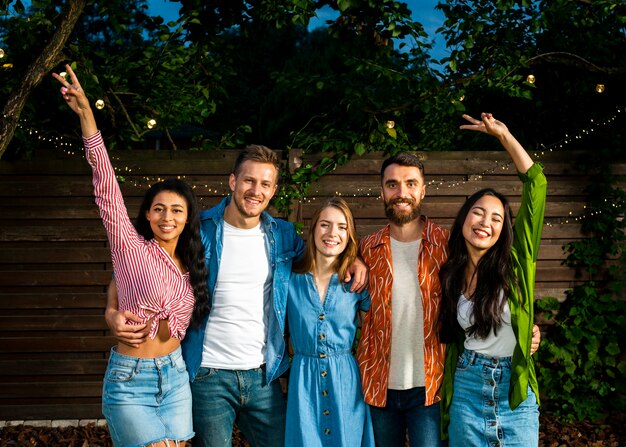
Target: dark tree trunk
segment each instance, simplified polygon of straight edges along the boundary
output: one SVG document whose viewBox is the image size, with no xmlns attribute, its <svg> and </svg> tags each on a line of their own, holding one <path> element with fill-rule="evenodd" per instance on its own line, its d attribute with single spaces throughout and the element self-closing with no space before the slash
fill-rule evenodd
<svg viewBox="0 0 626 447">
<path fill-rule="evenodd" d="M 58 30 L 54 33 L 49 42 L 40 54 L 28 68 L 21 84 L 9 97 L 0 116 L 0 157 L 1 159 L 13 136 L 21 113 L 30 93 L 62 58 L 61 52 L 85 6 L 87 0 L 68 0 L 66 9 Z"/>
</svg>

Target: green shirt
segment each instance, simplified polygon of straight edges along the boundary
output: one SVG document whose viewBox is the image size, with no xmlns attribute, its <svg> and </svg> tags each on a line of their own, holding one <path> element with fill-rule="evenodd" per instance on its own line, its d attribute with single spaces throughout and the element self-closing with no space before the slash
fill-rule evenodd
<svg viewBox="0 0 626 447">
<path fill-rule="evenodd" d="M 524 174 L 518 174 L 523 183 L 521 204 L 514 221 L 514 239 L 511 253 L 513 270 L 517 280 L 517 285 L 512 287 L 508 302 L 511 312 L 511 324 L 517 341 L 512 358 L 511 377 L 509 395 L 509 403 L 512 410 L 518 407 L 527 397 L 529 384 L 539 403 L 538 385 L 533 360 L 530 353 L 534 320 L 534 291 L 536 264 L 542 229 L 546 202 L 547 181 L 543 173 L 543 165 L 536 163 Z M 456 343 L 449 344 L 447 348 L 443 382 L 441 391 L 442 435 L 446 439 L 449 422 L 449 413 L 453 392 L 454 376 L 458 357 L 464 350 L 464 333 L 460 331 Z"/>
</svg>

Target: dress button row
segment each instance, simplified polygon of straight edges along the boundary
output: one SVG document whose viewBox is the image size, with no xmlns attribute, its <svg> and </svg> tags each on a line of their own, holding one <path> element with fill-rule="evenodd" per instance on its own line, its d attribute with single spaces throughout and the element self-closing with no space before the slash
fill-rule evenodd
<svg viewBox="0 0 626 447">
<path fill-rule="evenodd" d="M 330 411 L 327 409 L 323 411 L 323 415 L 327 416 L 328 415 L 330 414 Z"/>
<path fill-rule="evenodd" d="M 327 372 L 326 371 L 322 371 L 321 374 L 322 377 L 326 377 L 327 376 Z"/>
<path fill-rule="evenodd" d="M 319 320 L 325 320 L 325 314 L 320 314 L 319 316 Z"/>
<path fill-rule="evenodd" d="M 328 428 L 324 430 L 324 432 L 326 435 L 330 435 L 331 434 L 331 430 Z"/>
<path fill-rule="evenodd" d="M 322 396 L 328 396 L 328 391 L 326 390 L 322 390 L 322 393 L 321 391 Z"/>
<path fill-rule="evenodd" d="M 324 353 L 320 353 L 319 356 L 321 358 L 326 358 L 326 354 Z"/>
</svg>

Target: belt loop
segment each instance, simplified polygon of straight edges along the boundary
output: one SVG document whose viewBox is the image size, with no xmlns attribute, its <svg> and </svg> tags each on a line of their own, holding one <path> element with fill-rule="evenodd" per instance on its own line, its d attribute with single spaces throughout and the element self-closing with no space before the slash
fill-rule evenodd
<svg viewBox="0 0 626 447">
<path fill-rule="evenodd" d="M 176 367 L 176 361 L 178 356 L 176 356 L 177 352 L 176 350 L 174 351 L 168 355 L 170 362 L 170 366 L 175 367 Z"/>
<path fill-rule="evenodd" d="M 135 366 L 135 374 L 138 374 L 140 371 L 141 358 L 136 358 L 135 361 L 136 365 Z"/>
<path fill-rule="evenodd" d="M 477 356 L 475 351 L 471 350 L 470 353 L 469 365 L 474 365 L 476 361 Z"/>
</svg>

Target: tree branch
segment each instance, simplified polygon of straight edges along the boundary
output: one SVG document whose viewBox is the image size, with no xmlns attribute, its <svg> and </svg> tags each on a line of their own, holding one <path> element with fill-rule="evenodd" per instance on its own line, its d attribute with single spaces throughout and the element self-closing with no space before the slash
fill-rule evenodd
<svg viewBox="0 0 626 447">
<path fill-rule="evenodd" d="M 24 78 L 19 87 L 9 97 L 0 115 L 0 159 L 4 153 L 14 135 L 19 118 L 30 93 L 62 58 L 61 52 L 85 6 L 87 0 L 68 0 L 67 7 L 58 29 L 43 50 L 35 60 L 27 69 Z"/>
<path fill-rule="evenodd" d="M 529 59 L 528 60 L 529 65 L 533 65 L 543 60 L 553 63 L 559 63 L 567 65 L 582 66 L 586 67 L 590 71 L 594 73 L 603 73 L 609 75 L 621 75 L 626 74 L 626 67 L 599 67 L 588 60 L 576 54 L 565 52 L 550 52 L 546 53 L 540 54 Z"/>
</svg>

